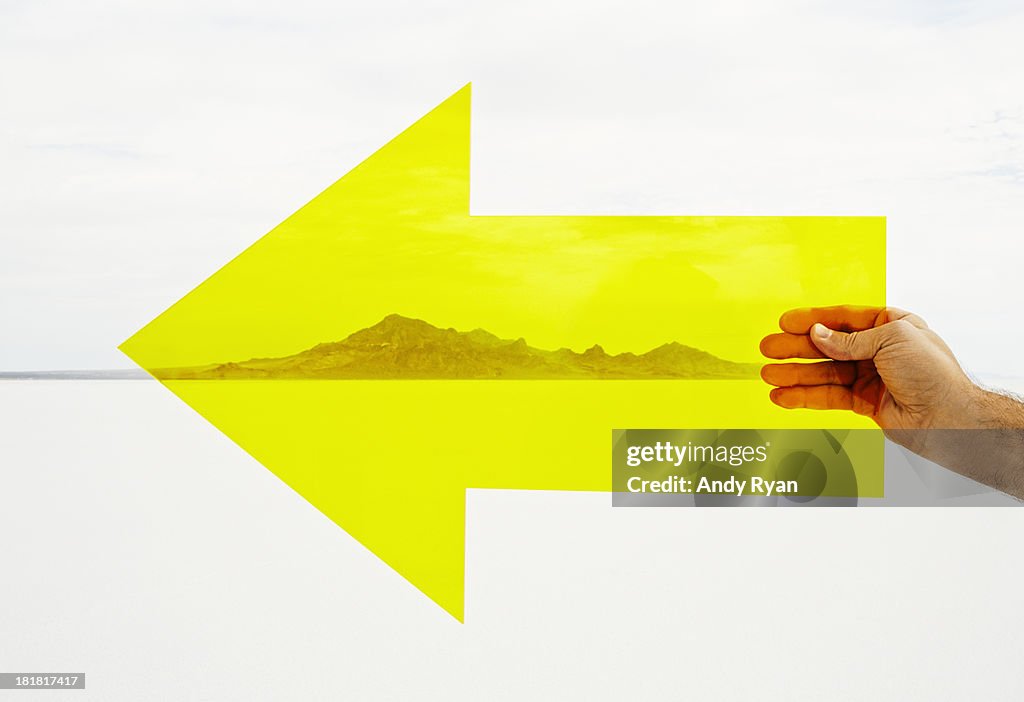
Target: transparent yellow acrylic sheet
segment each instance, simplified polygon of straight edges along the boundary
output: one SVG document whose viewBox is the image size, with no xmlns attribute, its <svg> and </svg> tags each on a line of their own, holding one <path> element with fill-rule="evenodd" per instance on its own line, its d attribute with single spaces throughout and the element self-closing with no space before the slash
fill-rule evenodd
<svg viewBox="0 0 1024 702">
<path fill-rule="evenodd" d="M 870 420 L 847 413 L 786 412 L 768 402 L 768 389 L 757 377 L 758 343 L 788 308 L 842 303 L 885 304 L 885 221 L 876 217 L 507 216 L 470 214 L 470 89 L 467 85 L 308 203 L 125 342 L 122 350 L 291 487 L 458 619 L 462 619 L 466 488 L 612 491 L 609 449 L 614 428 L 868 429 Z M 882 493 L 881 437 L 876 453 L 857 466 L 860 494 Z"/>
</svg>

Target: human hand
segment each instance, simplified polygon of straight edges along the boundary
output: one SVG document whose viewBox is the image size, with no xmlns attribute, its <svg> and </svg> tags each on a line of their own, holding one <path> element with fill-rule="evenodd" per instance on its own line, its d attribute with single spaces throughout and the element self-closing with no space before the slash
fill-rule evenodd
<svg viewBox="0 0 1024 702">
<path fill-rule="evenodd" d="M 937 463 L 1024 500 L 1024 403 L 1007 395 L 981 389 L 969 379 L 946 344 L 917 316 L 895 308 L 841 306 L 790 310 L 779 319 L 782 332 L 763 338 L 760 351 L 772 359 L 827 359 L 817 363 L 781 363 L 764 365 L 761 377 L 774 387 L 770 393 L 772 402 L 787 409 L 847 409 L 872 418 L 892 440 Z"/>
<path fill-rule="evenodd" d="M 916 315 L 894 308 L 836 306 L 830 307 L 797 309 L 784 313 L 779 321 L 782 332 L 765 337 L 759 345 L 764 356 L 774 359 L 830 359 L 817 363 L 781 363 L 764 365 L 761 378 L 775 387 L 770 393 L 771 401 L 784 408 L 845 409 L 870 417 L 886 432 L 919 429 L 964 427 L 977 389 L 961 368 L 948 346 Z"/>
</svg>

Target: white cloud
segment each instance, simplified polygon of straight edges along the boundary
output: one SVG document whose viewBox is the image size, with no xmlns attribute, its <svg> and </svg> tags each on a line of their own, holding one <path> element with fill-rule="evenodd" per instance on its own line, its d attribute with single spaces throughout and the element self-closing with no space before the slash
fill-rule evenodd
<svg viewBox="0 0 1024 702">
<path fill-rule="evenodd" d="M 116 344 L 465 81 L 474 80 L 474 210 L 491 213 L 882 214 L 889 216 L 890 299 L 929 318 L 973 369 L 1017 373 L 1024 330 L 1016 326 L 1024 220 L 1021 86 L 1024 82 L 1024 17 L 1009 4 L 966 2 L 779 3 L 531 2 L 499 5 L 479 2 L 245 3 L 216 1 L 175 3 L 23 2 L 0 5 L 0 176 L 3 255 L 0 259 L 0 369 L 125 366 Z"/>
</svg>

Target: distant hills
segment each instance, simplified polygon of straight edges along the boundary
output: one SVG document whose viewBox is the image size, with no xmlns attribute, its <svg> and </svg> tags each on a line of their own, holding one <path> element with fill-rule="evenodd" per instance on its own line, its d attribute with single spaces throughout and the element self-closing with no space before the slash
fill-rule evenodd
<svg viewBox="0 0 1024 702">
<path fill-rule="evenodd" d="M 424 321 L 392 314 L 370 327 L 356 332 L 341 341 L 322 343 L 296 354 L 278 358 L 262 358 L 197 367 L 157 369 L 153 373 L 160 379 L 550 379 L 746 379 L 757 377 L 758 365 L 730 362 L 698 349 L 674 342 L 665 344 L 643 354 L 625 353 L 610 355 L 596 345 L 579 354 L 567 348 L 551 351 L 529 347 L 524 339 L 504 340 L 482 329 L 465 332 L 438 328 Z"/>
</svg>

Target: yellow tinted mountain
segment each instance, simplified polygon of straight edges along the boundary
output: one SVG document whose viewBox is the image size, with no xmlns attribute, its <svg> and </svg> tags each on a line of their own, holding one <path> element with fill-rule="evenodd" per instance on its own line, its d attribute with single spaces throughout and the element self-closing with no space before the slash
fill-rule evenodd
<svg viewBox="0 0 1024 702">
<path fill-rule="evenodd" d="M 501 339 L 482 329 L 464 332 L 436 327 L 424 321 L 391 314 L 373 326 L 356 332 L 341 341 L 324 343 L 290 356 L 275 358 L 259 358 L 194 367 L 157 369 L 153 375 L 164 380 L 249 379 L 580 379 L 749 379 L 757 377 L 758 365 L 730 362 L 698 349 L 677 343 L 667 343 L 643 354 L 625 353 L 609 355 L 598 344 L 579 354 L 567 348 L 551 351 L 530 347 L 523 338 L 512 340 Z"/>
</svg>

